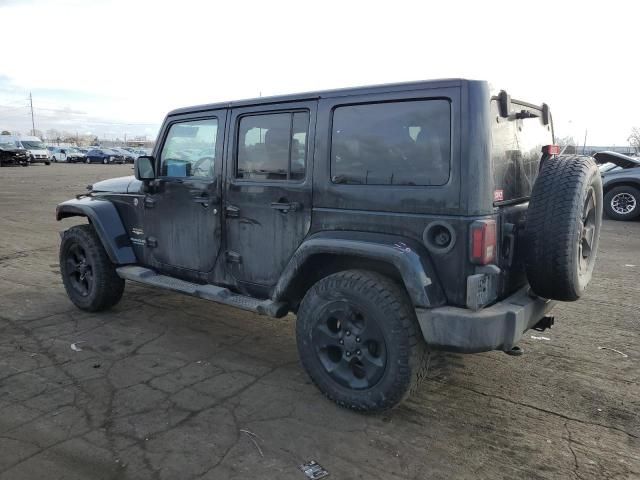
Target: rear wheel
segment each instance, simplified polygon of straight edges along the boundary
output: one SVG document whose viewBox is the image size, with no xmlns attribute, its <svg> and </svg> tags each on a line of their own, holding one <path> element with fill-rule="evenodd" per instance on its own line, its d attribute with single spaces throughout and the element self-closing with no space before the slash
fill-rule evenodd
<svg viewBox="0 0 640 480">
<path fill-rule="evenodd" d="M 534 292 L 541 297 L 565 301 L 577 300 L 583 293 L 592 276 L 599 240 L 603 209 L 602 180 L 595 162 L 589 157 L 570 156 L 551 159 L 545 162 L 534 185 L 527 213 L 525 236 L 528 246 L 525 259 L 527 278 Z"/>
<path fill-rule="evenodd" d="M 106 165 L 107 163 L 108 165 L 108 158 L 104 157 L 106 158 L 103 158 L 102 163 Z"/>
<path fill-rule="evenodd" d="M 604 201 L 604 209 L 608 217 L 615 220 L 632 220 L 640 215 L 640 190 L 634 187 L 625 185 L 612 188 L 605 196 Z"/>
<path fill-rule="evenodd" d="M 85 161 L 86 164 L 90 164 L 91 162 L 91 160 L 88 156 Z"/>
<path fill-rule="evenodd" d="M 361 411 L 381 411 L 398 405 L 417 385 L 426 365 L 426 346 L 422 338 L 413 307 L 405 292 L 395 282 L 384 276 L 370 271 L 350 270 L 328 276 L 316 283 L 306 294 L 299 309 L 296 327 L 298 349 L 302 364 L 313 381 L 326 396 L 341 406 Z"/>
<path fill-rule="evenodd" d="M 66 291 L 72 302 L 80 309 L 93 312 L 107 309 L 118 303 L 124 291 L 125 281 L 119 277 L 92 225 L 77 225 L 64 232 L 61 244 L 59 257 L 61 274 Z"/>
</svg>

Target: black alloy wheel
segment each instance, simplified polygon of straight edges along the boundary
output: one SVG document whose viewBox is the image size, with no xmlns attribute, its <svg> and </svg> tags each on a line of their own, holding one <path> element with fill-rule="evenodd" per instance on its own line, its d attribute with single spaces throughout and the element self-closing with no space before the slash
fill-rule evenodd
<svg viewBox="0 0 640 480">
<path fill-rule="evenodd" d="M 66 259 L 66 273 L 69 278 L 70 284 L 75 291 L 81 296 L 85 297 L 89 295 L 94 287 L 93 268 L 83 247 L 77 243 L 73 243 L 68 250 L 68 255 Z"/>
<path fill-rule="evenodd" d="M 377 384 L 385 370 L 387 362 L 386 348 L 384 337 L 380 329 L 372 319 L 368 319 L 357 306 L 341 300 L 337 300 L 326 307 L 325 311 L 313 329 L 311 338 L 319 359 L 327 374 L 340 385 L 354 390 L 369 388 Z"/>
</svg>

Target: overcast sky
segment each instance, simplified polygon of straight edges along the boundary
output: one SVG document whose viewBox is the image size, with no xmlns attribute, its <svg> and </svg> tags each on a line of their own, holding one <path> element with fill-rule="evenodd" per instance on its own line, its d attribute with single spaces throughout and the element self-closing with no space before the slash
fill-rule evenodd
<svg viewBox="0 0 640 480">
<path fill-rule="evenodd" d="M 111 136 L 146 134 L 153 137 L 166 112 L 176 107 L 209 102 L 340 87 L 435 78 L 463 77 L 489 80 L 496 89 L 507 89 L 513 97 L 550 105 L 558 133 L 582 138 L 588 128 L 588 145 L 625 145 L 632 126 L 640 126 L 640 6 L 636 1 L 576 2 L 548 1 L 381 1 L 246 1 L 56 0 L 0 0 L 0 129 L 30 130 L 27 95 L 33 93 L 37 130 L 52 128 Z"/>
</svg>

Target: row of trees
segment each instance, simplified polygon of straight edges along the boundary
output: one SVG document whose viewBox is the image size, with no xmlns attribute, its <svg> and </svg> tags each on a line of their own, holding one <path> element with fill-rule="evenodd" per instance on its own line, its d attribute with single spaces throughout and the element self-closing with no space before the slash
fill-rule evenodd
<svg viewBox="0 0 640 480">
<path fill-rule="evenodd" d="M 54 129 L 50 129 L 45 132 L 37 129 L 26 134 L 33 135 L 46 141 L 50 144 L 54 144 L 58 145 L 63 144 L 70 144 L 80 146 L 95 145 L 101 143 L 98 137 L 94 135 L 89 135 L 73 133 L 66 131 L 61 131 Z M 0 134 L 5 135 L 20 134 L 20 132 L 5 130 L 1 130 Z"/>
</svg>

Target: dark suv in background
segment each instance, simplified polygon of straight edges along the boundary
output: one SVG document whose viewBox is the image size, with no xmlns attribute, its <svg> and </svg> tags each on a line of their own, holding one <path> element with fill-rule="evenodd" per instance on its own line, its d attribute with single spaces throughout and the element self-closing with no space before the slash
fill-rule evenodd
<svg viewBox="0 0 640 480">
<path fill-rule="evenodd" d="M 597 166 L 590 157 L 559 157 L 548 106 L 512 100 L 505 91 L 492 95 L 486 82 L 452 79 L 327 91 L 198 106 L 174 110 L 165 119 L 153 155 L 136 159 L 135 176 L 98 182 L 77 198 L 57 205 L 57 219 L 84 215 L 90 222 L 64 231 L 60 249 L 61 273 L 68 296 L 81 309 L 98 312 L 119 302 L 127 280 L 177 291 L 273 317 L 297 313 L 297 343 L 302 364 L 319 389 L 340 405 L 359 410 L 381 410 L 395 406 L 416 386 L 426 367 L 429 351 L 437 349 L 469 353 L 493 350 L 518 353 L 517 342 L 528 328 L 549 328 L 554 319 L 547 315 L 556 300 L 571 301 L 580 298 L 593 273 L 602 213 L 602 185 Z"/>
</svg>

